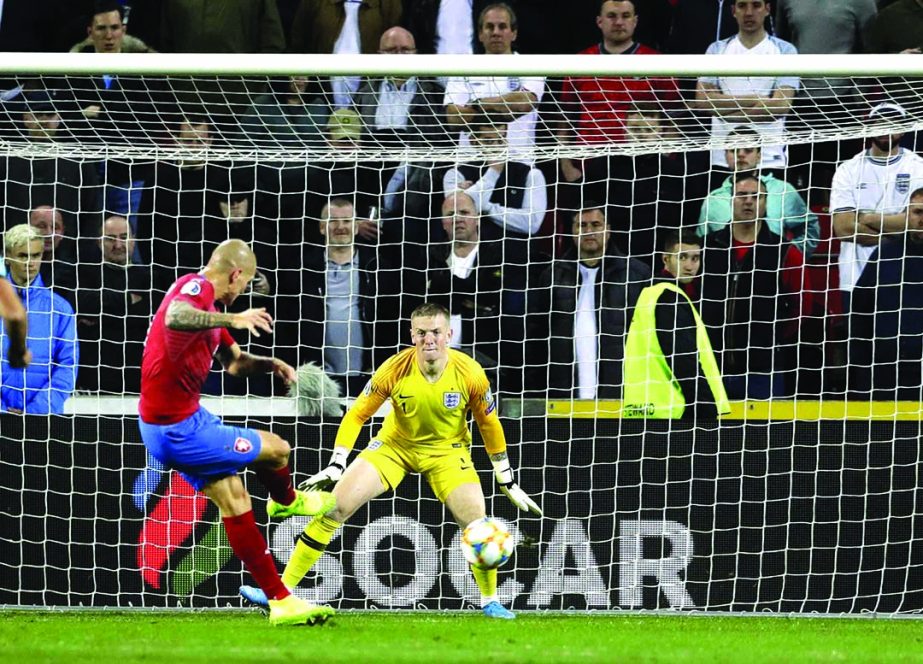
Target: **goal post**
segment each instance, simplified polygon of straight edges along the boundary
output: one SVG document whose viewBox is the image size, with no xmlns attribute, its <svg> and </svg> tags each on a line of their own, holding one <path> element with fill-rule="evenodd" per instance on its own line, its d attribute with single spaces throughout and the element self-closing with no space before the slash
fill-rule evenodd
<svg viewBox="0 0 923 664">
<path fill-rule="evenodd" d="M 136 424 L 138 369 L 147 323 L 176 274 L 199 269 L 216 243 L 235 236 L 253 245 L 261 273 L 238 306 L 267 306 L 277 321 L 274 335 L 237 340 L 252 352 L 323 365 L 353 399 L 379 361 L 409 341 L 407 317 L 413 305 L 431 297 L 448 304 L 459 347 L 482 362 L 495 389 L 522 488 L 539 497 L 546 518 L 521 517 L 494 487 L 483 452 L 474 450 L 491 514 L 508 523 L 520 546 L 500 575 L 500 599 L 520 609 L 755 611 L 914 614 L 923 610 L 923 522 L 919 494 L 923 322 L 918 215 L 908 199 L 923 183 L 915 136 L 923 127 L 923 67 L 913 55 L 720 57 L 183 55 L 8 54 L 0 63 L 0 188 L 6 227 L 30 222 L 47 237 L 45 282 L 68 305 L 80 354 L 75 391 L 58 414 L 0 415 L 0 606 L 237 606 L 236 590 L 246 576 L 229 552 L 214 506 L 144 452 Z M 412 477 L 348 523 L 297 594 L 342 608 L 453 609 L 468 607 L 478 593 L 463 564 L 458 531 L 422 479 Z M 695 279 L 672 281 L 694 304 L 731 398 L 721 418 L 705 374 L 675 384 L 680 394 L 696 394 L 682 419 L 654 418 L 654 405 L 626 401 L 626 339 L 641 291 L 692 255 L 700 258 Z M 292 443 L 296 479 L 313 475 L 328 457 L 336 421 L 305 419 L 279 383 L 228 379 L 215 371 L 205 387 L 207 407 L 232 421 L 274 430 Z M 357 230 L 347 283 L 329 277 L 329 209 L 346 205 Z M 246 477 L 276 561 L 284 565 L 304 521 L 267 522 L 262 487 Z M 357 78 L 352 104 L 336 98 L 329 77 Z M 731 229 L 757 220 L 772 232 L 748 244 Z M 841 280 L 858 255 L 866 271 L 843 298 Z M 38 363 L 49 379 L 63 360 L 47 354 Z M 683 357 L 663 350 L 671 371 L 679 372 Z M 472 227 L 478 232 L 476 263 L 468 252 Z M 363 446 L 380 424 L 382 412 L 362 434 Z M 420 100 L 408 111 L 400 94 Z"/>
</svg>

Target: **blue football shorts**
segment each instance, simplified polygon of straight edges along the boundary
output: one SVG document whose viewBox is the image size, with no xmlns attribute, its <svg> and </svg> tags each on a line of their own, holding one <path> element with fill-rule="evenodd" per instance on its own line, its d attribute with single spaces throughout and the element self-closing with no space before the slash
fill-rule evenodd
<svg viewBox="0 0 923 664">
<path fill-rule="evenodd" d="M 216 480 L 233 475 L 254 461 L 261 451 L 261 438 L 254 429 L 226 425 L 215 415 L 200 406 L 197 412 L 181 422 L 164 425 L 149 424 L 139 420 L 139 426 L 143 442 L 150 453 L 167 467 L 175 469 L 197 490 Z"/>
</svg>

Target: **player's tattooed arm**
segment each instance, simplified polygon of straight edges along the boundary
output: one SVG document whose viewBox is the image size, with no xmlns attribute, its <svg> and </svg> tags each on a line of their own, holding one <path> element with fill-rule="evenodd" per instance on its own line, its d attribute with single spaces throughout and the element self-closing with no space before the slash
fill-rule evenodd
<svg viewBox="0 0 923 664">
<path fill-rule="evenodd" d="M 508 455 L 506 451 L 500 452 L 495 454 L 489 455 L 490 460 L 495 463 L 504 461 L 508 459 Z"/>
<path fill-rule="evenodd" d="M 197 330 L 217 328 L 247 329 L 253 336 L 260 337 L 260 331 L 272 333 L 272 318 L 265 308 L 253 308 L 237 313 L 225 313 L 201 310 L 184 301 L 172 301 L 168 309 L 165 322 L 168 328 L 176 330 Z"/>
<path fill-rule="evenodd" d="M 167 328 L 175 330 L 198 330 L 214 328 L 228 328 L 233 326 L 234 314 L 204 311 L 193 306 L 187 302 L 174 300 L 170 305 L 167 311 L 165 321 Z"/>
</svg>

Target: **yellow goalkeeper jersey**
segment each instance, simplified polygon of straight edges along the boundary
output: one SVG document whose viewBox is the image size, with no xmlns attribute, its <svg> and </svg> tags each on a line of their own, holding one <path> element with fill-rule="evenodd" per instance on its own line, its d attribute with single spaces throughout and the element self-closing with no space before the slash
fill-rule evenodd
<svg viewBox="0 0 923 664">
<path fill-rule="evenodd" d="M 370 418 L 386 400 L 390 399 L 392 408 L 375 438 L 384 442 L 417 450 L 450 448 L 458 442 L 470 446 L 472 436 L 468 424 L 467 413 L 471 412 L 478 424 L 488 452 L 492 455 L 506 450 L 506 443 L 496 410 L 496 403 L 483 368 L 473 358 L 451 348 L 445 370 L 437 382 L 429 383 L 416 362 L 415 348 L 411 347 L 399 352 L 384 362 L 377 370 L 341 423 L 335 444 L 349 449 L 353 447 L 362 424 Z"/>
</svg>

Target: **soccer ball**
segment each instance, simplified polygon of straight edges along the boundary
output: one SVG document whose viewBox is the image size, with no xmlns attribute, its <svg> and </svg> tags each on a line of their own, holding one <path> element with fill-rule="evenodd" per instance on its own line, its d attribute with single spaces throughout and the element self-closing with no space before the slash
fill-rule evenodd
<svg viewBox="0 0 923 664">
<path fill-rule="evenodd" d="M 512 535 L 501 522 L 490 517 L 484 517 L 469 524 L 462 533 L 461 542 L 461 547 L 466 560 L 472 565 L 481 569 L 494 569 L 500 567 L 510 558 L 514 549 L 514 541 Z"/>
</svg>

